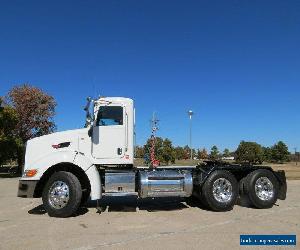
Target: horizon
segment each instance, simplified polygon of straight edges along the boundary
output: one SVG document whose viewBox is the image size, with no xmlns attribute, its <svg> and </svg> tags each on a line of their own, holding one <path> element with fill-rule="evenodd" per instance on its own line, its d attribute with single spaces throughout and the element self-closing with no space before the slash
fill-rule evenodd
<svg viewBox="0 0 300 250">
<path fill-rule="evenodd" d="M 83 109 L 87 96 L 119 96 L 132 98 L 135 102 L 136 116 L 137 145 L 143 145 L 151 133 L 150 120 L 154 111 L 160 121 L 157 136 L 170 139 L 175 147 L 189 145 L 189 125 L 188 110 L 193 110 L 193 148 L 205 148 L 209 150 L 215 144 L 221 152 L 226 148 L 233 152 L 241 141 L 253 141 L 265 146 L 271 146 L 281 140 L 287 144 L 291 153 L 295 147 L 300 151 L 300 115 L 299 109 L 300 77 L 299 73 L 300 63 L 300 19 L 299 15 L 300 5 L 297 1 L 235 2 L 216 1 L 212 2 L 183 1 L 161 2 L 142 2 L 138 1 L 118 2 L 114 1 L 62 2 L 41 3 L 37 1 L 21 1 L 16 4 L 9 2 L 3 3 L 0 10 L 1 45 L 0 50 L 0 96 L 5 95 L 16 84 L 29 83 L 43 90 L 54 97 L 57 102 L 55 121 L 58 131 L 83 127 L 85 118 Z"/>
</svg>

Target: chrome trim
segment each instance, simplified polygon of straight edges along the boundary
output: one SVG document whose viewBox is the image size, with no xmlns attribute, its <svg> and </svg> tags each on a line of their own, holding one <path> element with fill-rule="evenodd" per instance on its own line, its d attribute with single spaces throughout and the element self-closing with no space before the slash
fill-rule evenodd
<svg viewBox="0 0 300 250">
<path fill-rule="evenodd" d="M 166 170 L 139 171 L 139 195 L 141 198 L 152 197 L 175 197 L 173 196 L 182 197 L 187 197 L 191 195 L 193 190 L 193 183 L 191 171 L 185 170 L 170 170 L 164 169 Z"/>
<path fill-rule="evenodd" d="M 103 196 L 108 197 L 116 197 L 131 196 L 136 196 L 139 194 L 136 192 L 122 192 L 122 193 L 120 192 L 116 193 L 118 192 L 114 192 L 110 193 L 104 193 Z"/>
<path fill-rule="evenodd" d="M 225 203 L 230 201 L 232 199 L 233 193 L 232 188 L 232 184 L 227 179 L 223 178 L 219 178 L 213 182 L 213 195 L 216 200 L 221 203 Z"/>
<path fill-rule="evenodd" d="M 51 186 L 48 192 L 48 201 L 51 206 L 56 209 L 60 209 L 66 206 L 69 200 L 69 187 L 65 182 L 61 181 L 55 181 Z"/>
<path fill-rule="evenodd" d="M 264 201 L 267 201 L 272 199 L 274 195 L 274 187 L 271 181 L 266 177 L 261 177 L 257 179 L 255 183 L 255 192 L 258 198 Z"/>
<path fill-rule="evenodd" d="M 105 172 L 105 193 L 130 193 L 135 192 L 135 172 L 131 171 L 126 171 L 122 172 L 117 171 L 115 172 Z"/>
</svg>

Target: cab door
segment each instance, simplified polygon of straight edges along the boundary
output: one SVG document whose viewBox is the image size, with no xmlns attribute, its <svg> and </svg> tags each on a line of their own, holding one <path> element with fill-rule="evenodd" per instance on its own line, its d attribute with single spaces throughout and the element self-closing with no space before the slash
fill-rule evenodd
<svg viewBox="0 0 300 250">
<path fill-rule="evenodd" d="M 126 148 L 126 121 L 124 120 L 125 114 L 125 108 L 123 105 L 113 104 L 107 104 L 99 107 L 95 123 L 93 127 L 92 140 L 92 154 L 94 158 L 102 159 L 106 159 L 123 158 Z"/>
</svg>

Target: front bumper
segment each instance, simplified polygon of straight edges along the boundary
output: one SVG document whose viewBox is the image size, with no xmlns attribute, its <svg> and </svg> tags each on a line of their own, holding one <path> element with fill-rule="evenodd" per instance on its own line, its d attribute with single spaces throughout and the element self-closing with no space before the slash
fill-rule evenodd
<svg viewBox="0 0 300 250">
<path fill-rule="evenodd" d="M 18 192 L 17 196 L 19 197 L 26 198 L 33 198 L 34 196 L 35 189 L 38 182 L 38 180 L 19 180 Z"/>
</svg>

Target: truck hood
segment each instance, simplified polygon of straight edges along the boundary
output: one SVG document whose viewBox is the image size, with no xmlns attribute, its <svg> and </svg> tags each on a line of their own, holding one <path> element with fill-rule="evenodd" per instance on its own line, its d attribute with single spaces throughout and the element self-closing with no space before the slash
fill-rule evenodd
<svg viewBox="0 0 300 250">
<path fill-rule="evenodd" d="M 73 151 L 77 151 L 79 147 L 79 136 L 86 135 L 88 134 L 88 128 L 84 128 L 82 129 L 68 130 L 66 131 L 58 132 L 38 137 L 32 139 L 27 141 L 26 147 L 25 162 L 25 169 L 27 169 L 35 162 L 51 153 L 63 150 Z"/>
</svg>

